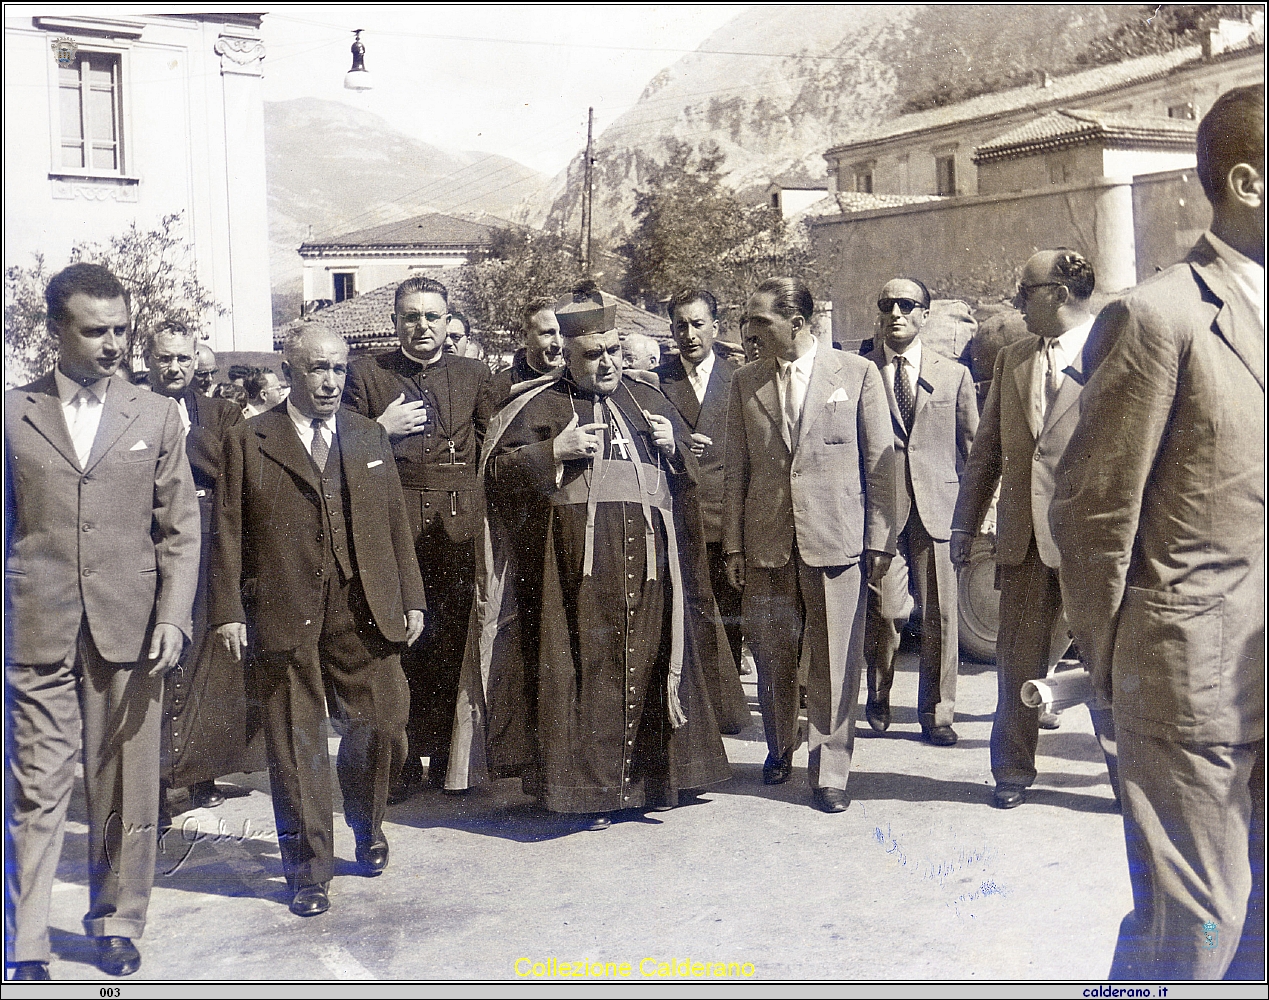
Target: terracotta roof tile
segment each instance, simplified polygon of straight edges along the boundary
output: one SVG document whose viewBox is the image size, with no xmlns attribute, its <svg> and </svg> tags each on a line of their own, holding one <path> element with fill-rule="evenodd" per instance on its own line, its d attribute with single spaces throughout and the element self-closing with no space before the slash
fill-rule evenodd
<svg viewBox="0 0 1269 1000">
<path fill-rule="evenodd" d="M 306 242 L 299 247 L 301 255 L 307 250 L 316 251 L 331 248 L 401 246 L 460 246 L 487 245 L 490 241 L 493 227 L 438 213 L 429 213 L 405 220 L 364 229 L 319 241 Z"/>
<path fill-rule="evenodd" d="M 1076 144 L 1098 138 L 1111 145 L 1160 147 L 1184 149 L 1193 147 L 1198 123 L 1192 120 L 1108 112 L 1058 109 L 1006 132 L 977 148 L 974 159 L 978 162 L 1037 149 Z"/>
</svg>

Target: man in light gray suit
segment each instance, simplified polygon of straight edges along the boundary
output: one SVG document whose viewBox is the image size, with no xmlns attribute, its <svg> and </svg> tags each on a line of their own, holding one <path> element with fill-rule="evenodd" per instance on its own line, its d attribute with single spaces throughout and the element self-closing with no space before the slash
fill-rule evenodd
<svg viewBox="0 0 1269 1000">
<path fill-rule="evenodd" d="M 878 300 L 883 342 L 867 355 L 884 378 L 894 434 L 896 517 L 899 553 L 879 587 L 869 589 L 865 641 L 868 681 L 867 718 L 874 731 L 885 732 L 890 723 L 890 691 L 899 650 L 901 619 L 909 605 L 909 577 L 913 579 L 922 609 L 923 623 L 917 704 L 918 718 L 925 739 L 937 746 L 952 746 L 958 741 L 953 724 L 959 662 L 957 580 L 949 552 L 950 527 L 961 476 L 980 418 L 970 369 L 924 348 L 919 331 L 929 315 L 930 293 L 922 281 L 899 277 L 884 285 Z"/>
<path fill-rule="evenodd" d="M 6 508 L 5 653 L 7 736 L 6 960 L 12 979 L 48 979 L 50 896 L 81 746 L 89 827 L 89 910 L 84 919 L 85 932 L 96 939 L 99 966 L 110 975 L 129 975 L 141 965 L 133 940 L 143 932 L 156 859 L 163 674 L 177 663 L 191 632 L 191 611 L 199 573 L 200 517 L 177 402 L 115 375 L 126 352 L 130 315 L 123 288 L 108 270 L 78 263 L 53 276 L 46 293 L 48 327 L 59 343 L 58 367 L 30 385 L 5 393 Z"/>
<path fill-rule="evenodd" d="M 951 556 L 957 567 L 968 564 L 972 543 L 999 483 L 996 554 L 1000 595 L 1000 627 L 996 650 L 998 698 L 991 736 L 991 766 L 996 785 L 993 803 L 1002 810 L 1017 807 L 1036 776 L 1035 757 L 1039 727 L 1038 709 L 1028 708 L 1020 701 L 1023 683 L 1046 676 L 1051 638 L 1063 611 L 1058 579 L 1060 556 L 1048 526 L 1054 471 L 1079 417 L 1078 401 L 1084 381 L 1081 356 L 1093 319 L 1088 303 L 1096 282 L 1092 266 L 1080 253 L 1062 248 L 1033 254 L 1024 267 L 1015 303 L 1024 313 L 1028 330 L 1037 336 L 1009 344 L 997 354 L 992 383 L 962 482 L 952 522 Z M 1093 723 L 1104 743 L 1112 787 L 1116 787 L 1109 711 L 1093 707 Z"/>
<path fill-rule="evenodd" d="M 1054 537 L 1062 554 L 1061 585 L 1072 628 L 1090 663 L 1095 688 L 1112 702 L 1119 747 L 1124 829 L 1135 908 L 1122 923 L 1110 975 L 1111 979 L 1264 979 L 1265 809 L 1265 560 L 1264 89 L 1260 86 L 1232 89 L 1217 100 L 1198 128 L 1198 175 L 1213 209 L 1212 224 L 1184 261 L 1158 274 L 1101 311 L 1085 351 L 1093 372 L 1081 399 L 1079 421 L 1060 466 L 1051 515 Z"/>
<path fill-rule="evenodd" d="M 817 807 L 831 813 L 846 811 L 850 801 L 845 791 L 852 758 L 863 644 L 864 582 L 877 583 L 885 573 L 895 550 L 893 438 L 881 375 L 873 363 L 818 343 L 810 327 L 814 304 L 810 291 L 797 279 L 771 278 L 761 284 L 747 306 L 749 331 L 762 342 L 762 359 L 740 369 L 733 376 L 729 402 L 725 464 L 723 541 L 730 584 L 743 592 L 743 630 L 756 659 L 759 697 L 768 751 L 762 775 L 769 785 L 791 777 L 793 754 L 800 742 L 798 665 L 801 641 L 808 643 L 807 709 L 810 752 L 808 774 Z"/>
</svg>

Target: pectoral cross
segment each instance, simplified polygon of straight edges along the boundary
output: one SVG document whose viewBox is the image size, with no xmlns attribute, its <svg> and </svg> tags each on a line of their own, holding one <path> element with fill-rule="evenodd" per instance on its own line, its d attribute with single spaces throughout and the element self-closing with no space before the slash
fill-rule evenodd
<svg viewBox="0 0 1269 1000">
<path fill-rule="evenodd" d="M 615 436 L 611 438 L 611 445 L 614 451 L 618 452 L 621 459 L 626 460 L 630 460 L 629 446 L 633 443 L 629 439 L 619 436 Z"/>
<path fill-rule="evenodd" d="M 456 452 L 454 443 L 451 439 L 448 443 L 448 460 L 438 464 L 445 466 L 466 466 L 466 462 L 456 460 Z"/>
</svg>

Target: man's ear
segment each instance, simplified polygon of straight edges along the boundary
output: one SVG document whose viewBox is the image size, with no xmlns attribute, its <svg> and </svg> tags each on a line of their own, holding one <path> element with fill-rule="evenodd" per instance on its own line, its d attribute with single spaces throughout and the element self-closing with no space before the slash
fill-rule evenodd
<svg viewBox="0 0 1269 1000">
<path fill-rule="evenodd" d="M 283 374 L 285 377 L 288 383 L 293 382 L 291 367 L 287 361 L 283 360 L 281 365 Z"/>
<path fill-rule="evenodd" d="M 1227 177 L 1227 195 L 1245 208 L 1253 210 L 1261 210 L 1264 206 L 1264 179 L 1262 171 L 1247 163 L 1239 163 L 1232 167 Z"/>
<path fill-rule="evenodd" d="M 1060 284 L 1053 290 L 1059 307 L 1068 303 L 1072 297 L 1069 289 L 1065 284 Z"/>
</svg>

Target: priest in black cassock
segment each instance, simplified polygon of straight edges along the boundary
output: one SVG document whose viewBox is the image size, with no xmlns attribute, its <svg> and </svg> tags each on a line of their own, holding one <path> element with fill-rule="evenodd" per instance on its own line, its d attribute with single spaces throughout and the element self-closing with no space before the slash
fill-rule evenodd
<svg viewBox="0 0 1269 1000">
<path fill-rule="evenodd" d="M 555 307 L 567 363 L 556 379 L 531 383 L 501 410 L 488 430 L 482 464 L 489 516 L 447 782 L 454 789 L 491 777 L 522 776 L 525 790 L 552 812 L 591 814 L 590 829 L 606 829 L 615 810 L 674 807 L 680 790 L 699 788 L 730 777 L 712 705 L 685 633 L 685 598 L 680 559 L 690 532 L 699 532 L 699 516 L 676 516 L 675 506 L 697 473 L 688 431 L 671 404 L 651 385 L 623 376 L 614 298 L 585 285 Z M 527 509 L 537 517 L 511 516 Z"/>
</svg>

